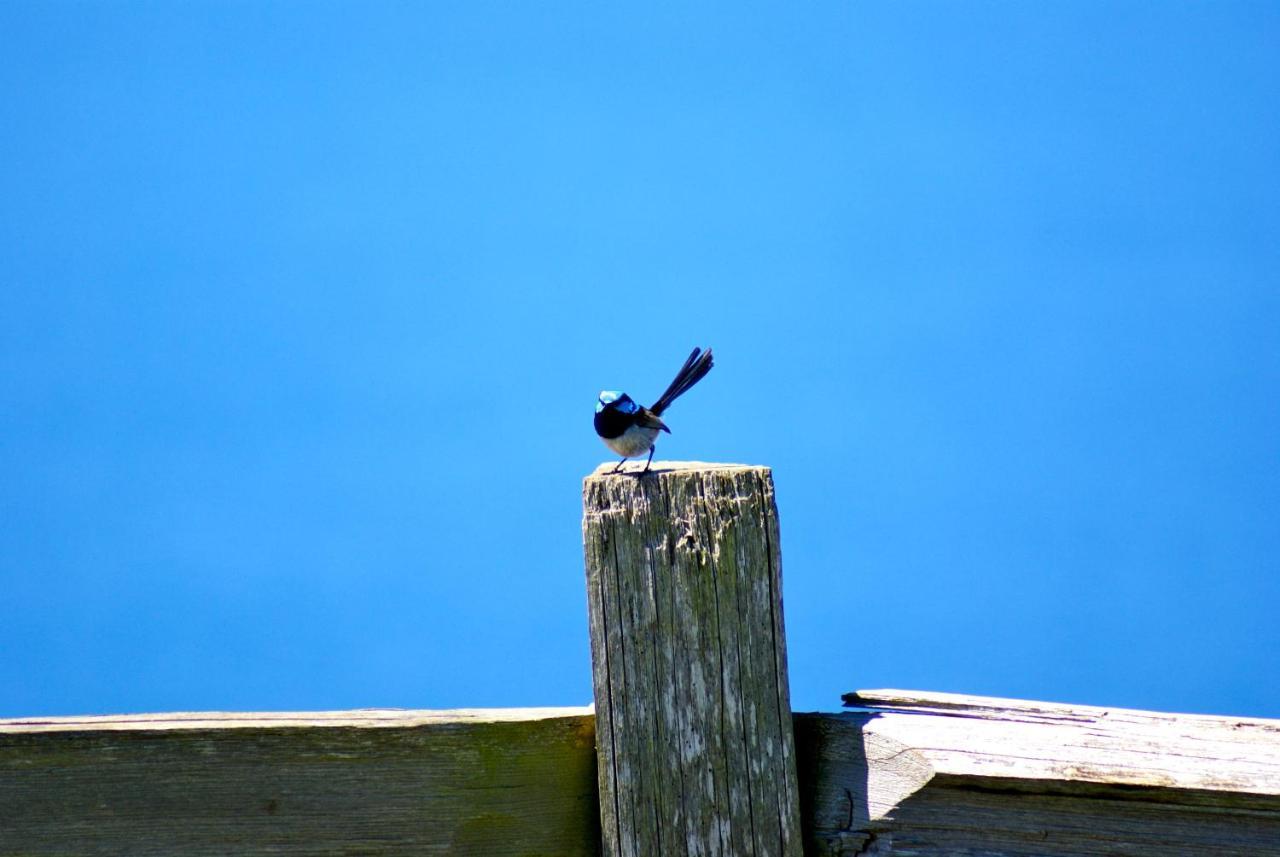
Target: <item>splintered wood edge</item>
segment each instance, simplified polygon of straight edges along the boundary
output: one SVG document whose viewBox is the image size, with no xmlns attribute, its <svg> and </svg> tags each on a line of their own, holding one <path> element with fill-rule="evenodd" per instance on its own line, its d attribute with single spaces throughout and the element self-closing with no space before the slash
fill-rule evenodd
<svg viewBox="0 0 1280 857">
<path fill-rule="evenodd" d="M 32 717 L 0 720 L 0 734 L 52 732 L 140 731 L 231 729 L 315 728 L 401 728 L 509 723 L 588 717 L 594 713 L 591 706 L 579 707 L 428 710 L 393 709 L 365 709 L 342 711 L 286 712 L 189 712 L 58 717 Z"/>
<path fill-rule="evenodd" d="M 730 463 L 717 463 L 693 461 L 682 461 L 654 460 L 649 469 L 650 474 L 665 474 L 689 472 L 745 470 L 769 470 L 768 466 Z M 644 458 L 629 460 L 617 474 L 612 472 L 617 465 L 617 461 L 604 462 L 596 467 L 585 479 L 616 477 L 633 477 L 644 468 Z"/>
<path fill-rule="evenodd" d="M 1043 719 L 1047 721 L 1095 722 L 1105 718 L 1118 718 L 1215 726 L 1256 727 L 1280 734 L 1280 720 L 1237 716 L 1168 712 L 1097 706 L 938 692 L 889 689 L 873 689 L 848 692 L 842 696 L 846 708 L 874 711 L 895 711 L 1001 720 Z"/>
<path fill-rule="evenodd" d="M 1156 787 L 1212 793 L 1280 797 L 1280 720 L 1181 714 L 951 694 L 892 690 L 866 690 L 844 695 L 845 704 L 867 718 L 864 733 L 896 741 L 926 760 L 936 773 L 964 777 L 1097 785 Z"/>
</svg>

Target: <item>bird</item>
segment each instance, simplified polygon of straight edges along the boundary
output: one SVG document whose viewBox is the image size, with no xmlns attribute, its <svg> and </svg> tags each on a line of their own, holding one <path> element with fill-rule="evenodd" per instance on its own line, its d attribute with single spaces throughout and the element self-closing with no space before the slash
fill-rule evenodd
<svg viewBox="0 0 1280 857">
<path fill-rule="evenodd" d="M 616 474 L 629 458 L 634 458 L 648 451 L 648 458 L 644 468 L 636 475 L 641 476 L 649 470 L 654 452 L 654 442 L 661 431 L 671 432 L 660 416 L 674 401 L 704 377 L 713 366 L 712 351 L 695 347 L 669 386 L 653 405 L 647 408 L 639 405 L 626 393 L 614 390 L 605 390 L 600 392 L 595 410 L 594 425 L 596 433 L 610 449 L 623 458 L 611 472 Z"/>
</svg>

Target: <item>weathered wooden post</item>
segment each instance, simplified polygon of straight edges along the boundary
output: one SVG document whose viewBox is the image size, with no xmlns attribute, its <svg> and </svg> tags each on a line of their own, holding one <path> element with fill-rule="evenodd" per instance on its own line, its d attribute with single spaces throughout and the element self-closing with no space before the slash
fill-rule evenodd
<svg viewBox="0 0 1280 857">
<path fill-rule="evenodd" d="M 654 857 L 658 855 L 724 855 L 728 857 L 801 856 L 799 806 L 781 598 L 779 531 L 771 471 L 765 467 L 656 461 L 647 476 L 610 475 L 611 463 L 584 479 L 584 536 L 595 696 L 601 823 L 605 854 L 611 857 Z"/>
</svg>

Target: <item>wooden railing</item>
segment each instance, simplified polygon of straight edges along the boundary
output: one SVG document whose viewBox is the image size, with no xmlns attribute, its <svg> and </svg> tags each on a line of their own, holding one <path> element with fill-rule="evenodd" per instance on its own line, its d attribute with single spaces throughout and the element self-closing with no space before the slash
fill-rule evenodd
<svg viewBox="0 0 1280 857">
<path fill-rule="evenodd" d="M 1280 855 L 1280 721 L 1168 714 L 905 691 L 862 691 L 845 695 L 845 714 L 789 714 L 778 522 L 768 469 L 658 463 L 645 479 L 596 472 L 584 484 L 584 527 L 596 709 L 555 709 L 172 714 L 0 720 L 0 855 L 638 855 L 1061 855 Z"/>
</svg>

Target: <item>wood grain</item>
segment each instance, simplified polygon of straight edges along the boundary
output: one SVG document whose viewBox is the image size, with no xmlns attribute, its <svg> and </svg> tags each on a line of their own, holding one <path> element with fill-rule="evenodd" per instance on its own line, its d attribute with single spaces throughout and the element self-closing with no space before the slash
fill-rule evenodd
<svg viewBox="0 0 1280 857">
<path fill-rule="evenodd" d="M 0 855 L 275 855 L 288 854 L 433 855 L 593 855 L 598 853 L 593 719 L 586 709 L 439 712 L 379 711 L 279 714 L 202 713 L 0 721 Z"/>
<path fill-rule="evenodd" d="M 602 832 L 605 854 L 627 857 L 658 855 L 797 855 L 801 853 L 797 787 L 782 613 L 779 534 L 772 479 L 767 467 L 657 462 L 646 476 L 610 475 L 608 464 L 584 480 L 584 537 L 597 719 Z"/>
<path fill-rule="evenodd" d="M 0 855 L 439 854 L 592 855 L 599 849 L 593 719 L 586 709 L 434 711 L 383 710 L 306 713 L 201 713 L 0 720 Z M 1109 855 L 1280 855 L 1280 720 L 1172 714 L 906 691 L 863 691 L 849 697 L 855 708 L 843 714 L 796 714 L 794 724 L 806 855 L 1065 857 Z M 653 854 L 685 854 L 683 843 Z"/>
<path fill-rule="evenodd" d="M 861 691 L 845 697 L 854 710 L 845 715 L 796 715 L 808 853 L 815 855 L 983 855 L 987 857 L 1074 857 L 1078 855 L 1280 855 L 1280 721 L 1161 713 L 908 691 Z"/>
</svg>

